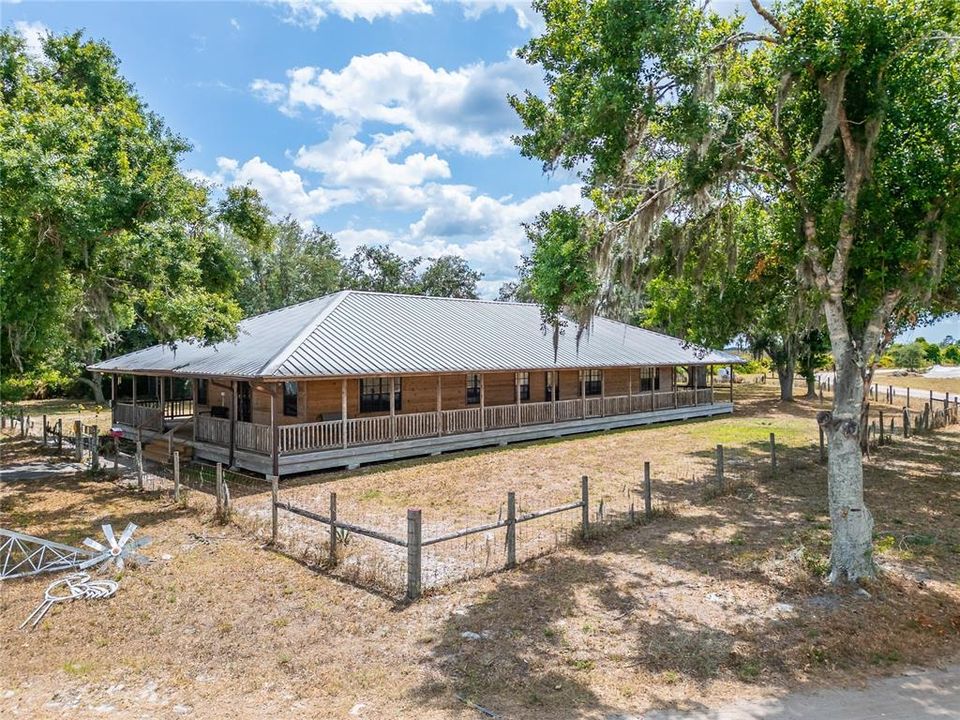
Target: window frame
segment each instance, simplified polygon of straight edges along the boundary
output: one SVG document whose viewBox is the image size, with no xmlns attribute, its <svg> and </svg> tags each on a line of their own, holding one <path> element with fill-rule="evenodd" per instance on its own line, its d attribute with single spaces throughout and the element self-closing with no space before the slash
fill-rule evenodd
<svg viewBox="0 0 960 720">
<path fill-rule="evenodd" d="M 196 380 L 197 384 L 197 401 L 198 405 L 209 406 L 209 380 L 205 378 L 200 378 Z"/>
<path fill-rule="evenodd" d="M 481 401 L 481 394 L 480 389 L 481 385 L 479 373 L 470 373 L 466 375 L 465 402 L 466 405 L 479 405 Z"/>
<path fill-rule="evenodd" d="M 529 402 L 530 398 L 530 379 L 528 371 L 524 371 L 515 373 L 515 400 L 522 402 Z"/>
<path fill-rule="evenodd" d="M 359 378 L 359 413 L 375 413 L 390 412 L 390 377 L 380 376 Z M 402 406 L 402 378 L 395 378 L 394 395 L 394 411 L 400 411 Z M 373 386 L 376 382 L 377 392 L 365 392 L 365 385 Z"/>
<path fill-rule="evenodd" d="M 299 383 L 295 381 L 283 381 L 283 391 L 282 414 L 286 417 L 299 417 Z M 292 395 L 289 391 L 292 385 L 293 390 Z"/>
<path fill-rule="evenodd" d="M 253 406 L 252 387 L 250 383 L 246 381 L 238 381 L 237 386 L 237 396 L 236 400 L 237 414 L 237 421 L 251 423 L 252 419 Z"/>
<path fill-rule="evenodd" d="M 556 387 L 557 393 L 557 400 L 560 400 L 559 391 L 559 373 L 554 371 L 547 371 L 545 374 L 545 394 L 544 392 L 545 401 L 549 402 L 553 401 L 553 397 L 554 387 Z"/>
<path fill-rule="evenodd" d="M 592 368 L 580 371 L 580 382 L 579 386 L 586 397 L 594 397 L 603 395 L 603 369 Z"/>
</svg>

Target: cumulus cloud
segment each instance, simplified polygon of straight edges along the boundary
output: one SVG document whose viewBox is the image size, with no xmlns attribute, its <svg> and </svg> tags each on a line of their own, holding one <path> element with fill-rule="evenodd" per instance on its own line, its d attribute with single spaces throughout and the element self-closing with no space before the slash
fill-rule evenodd
<svg viewBox="0 0 960 720">
<path fill-rule="evenodd" d="M 307 147 L 300 147 L 294 158 L 294 164 L 301 168 L 321 173 L 326 184 L 351 187 L 377 187 L 416 186 L 431 178 L 450 178 L 449 164 L 434 154 L 427 156 L 419 152 L 408 155 L 399 163 L 391 160 L 412 141 L 412 133 L 382 134 L 375 136 L 373 144 L 368 146 L 356 138 L 356 128 L 342 124 L 335 127 L 326 141 Z"/>
<path fill-rule="evenodd" d="M 361 19 L 371 22 L 380 18 L 396 18 L 404 14 L 431 14 L 433 10 L 431 5 L 424 0 L 270 0 L 271 4 L 282 6 L 284 13 L 284 21 L 312 29 L 316 29 L 322 21 L 330 15 L 335 15 L 351 21 Z"/>
<path fill-rule="evenodd" d="M 462 0 L 464 15 L 466 19 L 475 20 L 488 11 L 502 12 L 512 10 L 515 15 L 518 27 L 529 31 L 533 34 L 539 34 L 544 29 L 544 23 L 542 18 L 533 8 L 529 0 Z"/>
<path fill-rule="evenodd" d="M 307 66 L 288 70 L 286 84 L 264 79 L 253 80 L 251 90 L 266 101 L 278 104 L 283 112 L 294 113 L 301 109 L 320 110 L 357 126 L 366 121 L 383 123 L 405 129 L 417 141 L 432 147 L 457 150 L 486 156 L 511 147 L 510 136 L 520 129 L 518 119 L 505 98 L 509 94 L 542 87 L 539 71 L 513 56 L 504 61 L 490 64 L 480 62 L 455 69 L 434 68 L 422 61 L 398 52 L 387 52 L 353 57 L 347 66 L 338 71 Z"/>
<path fill-rule="evenodd" d="M 354 202 L 359 198 L 353 189 L 343 189 L 319 187 L 309 189 L 301 176 L 294 170 L 280 170 L 256 156 L 241 165 L 235 158 L 217 157 L 217 170 L 210 174 L 194 171 L 188 174 L 194 179 L 219 185 L 250 185 L 259 191 L 266 202 L 278 215 L 290 215 L 301 221 L 308 222 L 315 216 L 322 214 L 335 207 Z"/>
<path fill-rule="evenodd" d="M 43 41 L 51 32 L 49 28 L 41 22 L 15 21 L 14 28 L 23 40 L 25 45 L 24 50 L 27 56 L 35 60 L 43 59 Z"/>
</svg>

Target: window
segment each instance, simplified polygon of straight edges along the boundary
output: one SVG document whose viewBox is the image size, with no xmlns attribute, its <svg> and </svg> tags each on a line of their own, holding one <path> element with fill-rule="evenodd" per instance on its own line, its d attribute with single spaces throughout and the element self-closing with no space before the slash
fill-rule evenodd
<svg viewBox="0 0 960 720">
<path fill-rule="evenodd" d="M 468 374 L 466 377 L 466 405 L 479 404 L 480 402 L 480 374 Z"/>
<path fill-rule="evenodd" d="M 640 391 L 660 390 L 660 382 L 658 368 L 645 367 L 640 369 Z"/>
<path fill-rule="evenodd" d="M 283 412 L 284 416 L 297 417 L 298 413 L 298 382 L 287 381 L 283 383 Z"/>
<path fill-rule="evenodd" d="M 209 385 L 207 379 L 196 380 L 197 384 L 197 402 L 201 405 L 208 405 L 208 389 Z"/>
<path fill-rule="evenodd" d="M 583 383 L 586 396 L 596 396 L 602 394 L 602 371 L 598 369 L 594 369 L 579 372 Z"/>
<path fill-rule="evenodd" d="M 519 372 L 516 377 L 517 389 L 519 392 L 519 401 L 524 402 L 530 400 L 530 395 L 529 372 Z"/>
<path fill-rule="evenodd" d="M 360 412 L 379 412 L 390 411 L 390 378 L 362 378 L 360 384 Z M 401 407 L 401 378 L 396 378 L 395 383 L 395 410 L 399 411 Z"/>
<path fill-rule="evenodd" d="M 237 401 L 237 419 L 241 422 L 251 422 L 252 416 L 252 391 L 249 382 L 242 381 L 237 383 L 238 396 Z"/>
<path fill-rule="evenodd" d="M 554 372 L 550 371 L 545 374 L 545 401 L 553 401 L 554 377 L 556 376 Z M 556 399 L 560 400 L 559 389 L 559 385 L 557 388 L 557 395 Z"/>
</svg>

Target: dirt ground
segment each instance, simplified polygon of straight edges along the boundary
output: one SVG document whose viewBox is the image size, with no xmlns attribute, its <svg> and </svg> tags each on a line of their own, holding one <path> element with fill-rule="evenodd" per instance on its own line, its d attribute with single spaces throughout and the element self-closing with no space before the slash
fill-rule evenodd
<svg viewBox="0 0 960 720">
<path fill-rule="evenodd" d="M 873 381 L 881 385 L 882 389 L 889 384 L 898 387 L 929 391 L 932 390 L 938 393 L 950 392 L 951 396 L 960 394 L 960 378 L 929 378 L 917 375 L 907 375 L 903 376 L 891 374 L 895 371 L 885 370 L 877 370 Z"/>
<path fill-rule="evenodd" d="M 670 502 L 671 515 L 524 563 L 518 569 L 448 586 L 409 606 L 328 575 L 271 550 L 239 528 L 215 526 L 208 504 L 194 495 L 185 507 L 162 493 L 139 493 L 80 473 L 3 482 L 0 525 L 72 544 L 99 533 L 100 522 L 136 522 L 154 541 L 145 551 L 153 563 L 124 572 L 115 598 L 56 607 L 33 633 L 16 628 L 39 601 L 51 576 L 0 584 L 0 652 L 5 659 L 0 700 L 8 717 L 247 717 L 480 718 L 472 702 L 507 718 L 607 718 L 664 707 L 702 708 L 803 687 L 856 683 L 912 665 L 940 665 L 960 658 L 960 427 L 877 449 L 866 467 L 866 500 L 874 515 L 881 579 L 865 588 L 827 588 L 822 579 L 829 547 L 824 471 L 816 462 L 815 403 L 778 404 L 771 386 L 738 386 L 738 412 L 731 418 L 609 433 L 299 479 L 282 494 L 321 504 L 335 486 L 344 519 L 394 522 L 410 504 L 422 505 L 426 522 L 457 524 L 495 514 L 508 488 L 535 507 L 575 498 L 577 477 L 589 474 L 598 492 L 616 496 L 640 477 L 643 459 L 653 462 L 659 502 Z M 780 470 L 709 501 L 691 475 L 708 471 L 717 442 L 762 457 L 770 430 L 782 445 Z M 34 446 L 4 440 L 2 462 L 5 469 L 37 458 Z M 264 501 L 256 495 L 238 499 L 239 506 Z"/>
</svg>

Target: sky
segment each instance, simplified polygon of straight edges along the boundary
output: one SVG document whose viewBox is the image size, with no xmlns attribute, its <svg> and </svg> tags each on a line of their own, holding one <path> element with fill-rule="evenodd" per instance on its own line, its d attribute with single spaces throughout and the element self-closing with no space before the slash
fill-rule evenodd
<svg viewBox="0 0 960 720">
<path fill-rule="evenodd" d="M 120 60 L 122 73 L 152 110 L 194 147 L 183 159 L 183 169 L 197 179 L 219 186 L 249 183 L 258 189 L 278 217 L 288 215 L 332 233 L 346 255 L 362 244 L 386 244 L 406 258 L 459 254 L 484 275 L 479 290 L 492 298 L 502 283 L 513 278 L 527 246 L 522 225 L 544 210 L 583 203 L 576 176 L 560 171 L 547 175 L 539 162 L 521 157 L 510 137 L 523 131 L 506 95 L 543 91 L 542 73 L 516 57 L 516 51 L 542 28 L 542 21 L 527 3 L 513 0 L 253 0 L 242 2 L 2 2 L 0 23 L 17 28 L 34 45 L 43 33 L 84 29 L 88 36 L 108 42 Z M 960 333 L 960 320 L 956 317 L 920 331 L 929 341 Z M 747 0 L 714 2 L 721 10 L 741 9 L 751 25 L 759 23 Z"/>
</svg>

